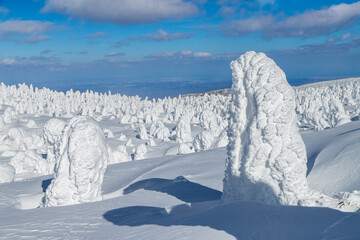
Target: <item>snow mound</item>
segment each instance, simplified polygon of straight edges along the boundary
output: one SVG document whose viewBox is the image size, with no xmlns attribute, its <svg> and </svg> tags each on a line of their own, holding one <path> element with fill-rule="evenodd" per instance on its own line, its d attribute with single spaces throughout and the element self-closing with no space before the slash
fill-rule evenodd
<svg viewBox="0 0 360 240">
<path fill-rule="evenodd" d="M 101 190 L 104 175 L 109 159 L 107 147 L 104 134 L 100 126 L 93 118 L 85 116 L 78 116 L 70 120 L 65 127 L 60 146 L 59 153 L 59 165 L 56 169 L 54 178 L 50 185 L 47 189 L 43 201 L 43 206 L 48 207 L 53 206 L 68 205 L 101 200 L 102 199 Z"/>
<path fill-rule="evenodd" d="M 308 192 L 306 178 L 306 151 L 305 146 L 296 126 L 295 101 L 295 93 L 287 81 L 284 73 L 273 60 L 269 58 L 263 53 L 248 52 L 231 63 L 231 67 L 233 74 L 232 97 L 232 104 L 229 111 L 230 113 L 228 134 L 229 140 L 223 191 L 223 199 L 227 201 L 232 200 L 245 200 L 261 202 L 269 204 L 300 205 L 301 201 Z"/>
<path fill-rule="evenodd" d="M 346 134 L 339 134 L 334 141 L 322 149 L 318 154 L 315 160 L 314 166 L 308 176 L 309 184 L 311 188 L 331 194 L 345 191 L 352 192 L 350 191 L 360 190 L 360 151 L 359 144 L 360 140 L 359 129 L 353 129 Z"/>
</svg>

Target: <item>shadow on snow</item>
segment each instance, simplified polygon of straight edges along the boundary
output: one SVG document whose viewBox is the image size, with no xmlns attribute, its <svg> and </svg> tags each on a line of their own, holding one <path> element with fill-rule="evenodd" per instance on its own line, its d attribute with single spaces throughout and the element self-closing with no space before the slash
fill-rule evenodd
<svg viewBox="0 0 360 240">
<path fill-rule="evenodd" d="M 196 183 L 191 182 L 185 178 L 180 176 L 173 180 L 157 178 L 153 178 L 140 181 L 130 185 L 124 190 L 124 194 L 129 194 L 139 189 L 150 190 L 165 193 L 175 197 L 182 201 L 191 203 L 208 201 L 217 200 L 221 199 L 222 192 L 200 185 Z"/>
<path fill-rule="evenodd" d="M 108 221 L 119 226 L 138 226 L 147 225 L 170 226 L 202 226 L 226 232 L 238 239 L 334 239 L 338 238 L 347 239 L 360 239 L 360 214 L 354 213 L 345 213 L 326 208 L 283 206 L 272 206 L 248 201 L 224 202 L 221 199 L 221 192 L 189 181 L 183 177 L 178 177 L 173 180 L 154 178 L 140 181 L 131 185 L 124 190 L 124 194 L 129 194 L 137 190 L 142 189 L 151 190 L 166 193 L 191 204 L 183 204 L 170 208 L 164 208 L 148 206 L 134 206 L 115 209 L 107 212 L 102 216 Z"/>
</svg>

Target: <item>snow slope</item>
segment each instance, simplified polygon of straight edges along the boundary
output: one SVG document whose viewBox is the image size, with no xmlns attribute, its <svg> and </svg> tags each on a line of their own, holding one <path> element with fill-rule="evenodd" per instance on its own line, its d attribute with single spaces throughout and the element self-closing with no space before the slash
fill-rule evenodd
<svg viewBox="0 0 360 240">
<path fill-rule="evenodd" d="M 326 208 L 316 208 L 273 206 L 243 201 L 221 202 L 226 154 L 225 148 L 219 148 L 227 145 L 228 139 L 226 134 L 229 98 L 220 94 L 159 99 L 143 99 L 112 94 L 100 94 L 89 91 L 83 93 L 70 91 L 63 93 L 24 85 L 8 86 L 0 84 L 0 239 L 223 239 L 360 239 L 359 213 L 346 213 Z M 316 114 L 319 109 L 310 107 L 304 112 L 298 112 L 299 128 L 319 131 L 302 131 L 308 158 L 308 173 L 307 180 L 310 187 L 338 199 L 340 210 L 356 211 L 360 206 L 359 155 L 359 137 L 360 122 L 356 120 L 360 110 L 359 78 L 332 83 L 306 86 L 297 104 L 310 104 L 314 95 L 322 114 Z M 44 208 L 38 208 L 50 184 L 62 133 L 59 129 L 70 119 L 79 115 L 93 117 L 103 129 L 109 157 L 109 165 L 105 172 L 102 187 L 103 200 L 75 205 Z M 54 126 L 43 127 L 50 119 L 54 119 Z M 355 121 L 348 124 L 350 118 Z"/>
<path fill-rule="evenodd" d="M 55 239 L 360 239 L 360 213 L 346 213 L 326 208 L 278 206 L 271 206 L 253 202 L 239 201 L 224 203 L 220 200 L 225 167 L 226 149 L 220 148 L 186 155 L 168 156 L 109 165 L 105 173 L 103 187 L 103 201 L 75 205 L 46 208 L 36 208 L 50 182 L 51 175 L 10 183 L 0 184 L 0 239 L 44 239 L 48 238 Z M 317 133 L 304 132 L 303 137 L 309 154 L 321 154 L 342 134 L 344 141 L 352 136 L 360 127 L 360 121 Z M 327 180 L 332 181 L 334 176 L 328 175 Z M 317 169 L 316 161 L 311 171 Z M 315 183 L 308 178 L 310 186 Z"/>
<path fill-rule="evenodd" d="M 308 179 L 312 188 L 317 189 L 330 194 L 342 191 L 347 191 L 351 192 L 355 190 L 359 190 L 360 182 L 360 127 L 357 121 L 335 128 L 322 131 L 317 134 L 310 132 L 303 133 L 304 140 L 309 142 L 308 152 L 309 162 L 315 161 L 308 176 Z M 325 139 L 325 141 L 318 141 L 318 139 Z"/>
</svg>

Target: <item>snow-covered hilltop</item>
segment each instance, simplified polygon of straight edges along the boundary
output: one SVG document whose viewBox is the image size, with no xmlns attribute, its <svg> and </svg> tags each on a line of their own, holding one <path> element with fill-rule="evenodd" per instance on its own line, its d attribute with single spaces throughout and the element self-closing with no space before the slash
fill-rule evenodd
<svg viewBox="0 0 360 240">
<path fill-rule="evenodd" d="M 324 206 L 339 210 L 354 212 L 360 210 L 360 150 L 358 146 L 360 126 L 360 78 L 325 82 L 292 88 L 287 84 L 284 72 L 266 55 L 252 52 L 233 62 L 234 86 L 232 95 L 221 90 L 214 93 L 181 96 L 174 98 L 152 99 L 125 96 L 120 94 L 70 91 L 63 93 L 21 84 L 17 86 L 0 85 L 0 212 L 0 239 L 39 238 L 84 238 L 101 239 L 121 236 L 131 239 L 167 239 L 175 237 L 205 239 L 247 239 L 251 238 L 280 239 L 329 239 L 337 237 L 339 231 L 359 239 L 360 216 L 355 213 L 348 214 L 326 208 L 306 208 L 298 206 Z"/>
</svg>

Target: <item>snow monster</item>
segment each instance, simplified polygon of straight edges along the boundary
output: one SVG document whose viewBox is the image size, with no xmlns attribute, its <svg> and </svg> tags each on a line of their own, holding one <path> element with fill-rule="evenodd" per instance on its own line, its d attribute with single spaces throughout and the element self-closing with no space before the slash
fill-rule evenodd
<svg viewBox="0 0 360 240">
<path fill-rule="evenodd" d="M 296 126 L 295 95 L 293 88 L 288 83 L 284 73 L 273 60 L 269 58 L 263 53 L 247 52 L 231 63 L 233 80 L 232 89 L 232 100 L 229 111 L 229 119 L 227 155 L 225 175 L 223 189 L 223 201 L 243 200 L 260 202 L 275 205 L 308 205 L 303 202 L 309 193 L 306 180 L 307 161 L 306 148 Z"/>
<path fill-rule="evenodd" d="M 104 175 L 109 159 L 107 147 L 103 131 L 100 126 L 92 117 L 84 116 L 78 116 L 71 119 L 64 128 L 62 137 L 56 161 L 58 164 L 55 169 L 54 178 L 46 191 L 42 206 L 47 207 L 54 206 L 69 205 L 102 200 L 101 189 Z"/>
</svg>

